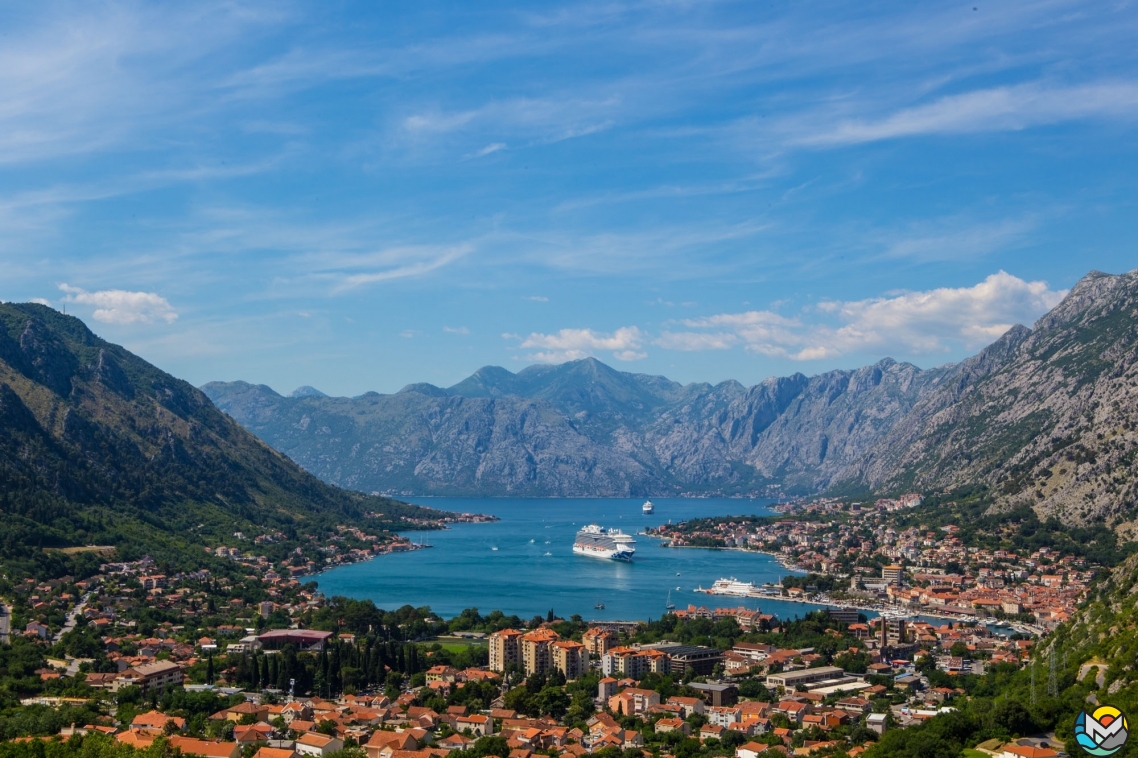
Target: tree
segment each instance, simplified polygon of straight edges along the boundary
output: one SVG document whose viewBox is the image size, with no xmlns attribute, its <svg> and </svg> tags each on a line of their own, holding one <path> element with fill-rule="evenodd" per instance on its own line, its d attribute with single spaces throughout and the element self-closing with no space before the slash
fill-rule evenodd
<svg viewBox="0 0 1138 758">
<path fill-rule="evenodd" d="M 500 758 L 507 758 L 510 752 L 510 748 L 505 738 L 499 735 L 487 735 L 479 738 L 472 747 L 475 758 L 485 758 L 485 756 L 497 756 Z"/>
<path fill-rule="evenodd" d="M 1010 737 L 1016 737 L 1035 733 L 1038 729 L 1030 712 L 1017 700 L 1006 699 L 998 703 L 992 711 L 992 722 L 994 726 L 1002 730 Z"/>
<path fill-rule="evenodd" d="M 746 735 L 740 731 L 732 729 L 728 729 L 723 732 L 721 739 L 721 743 L 724 748 L 730 751 L 734 751 L 738 747 L 746 743 L 747 739 Z"/>
<path fill-rule="evenodd" d="M 509 709 L 528 714 L 533 713 L 535 709 L 534 698 L 534 694 L 530 692 L 528 688 L 524 686 L 519 686 L 507 692 L 504 698 L 504 706 Z"/>
<path fill-rule="evenodd" d="M 546 686 L 539 694 L 537 698 L 537 706 L 542 714 L 546 714 L 556 719 L 560 719 L 568 709 L 570 702 L 570 698 L 560 687 L 552 686 Z"/>
</svg>

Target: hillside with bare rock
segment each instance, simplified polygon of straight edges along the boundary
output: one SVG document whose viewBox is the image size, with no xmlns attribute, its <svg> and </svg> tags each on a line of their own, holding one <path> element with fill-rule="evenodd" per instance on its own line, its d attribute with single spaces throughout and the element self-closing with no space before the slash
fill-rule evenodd
<svg viewBox="0 0 1138 758">
<path fill-rule="evenodd" d="M 1138 271 L 1116 276 L 1093 272 L 1079 282 L 1064 301 L 1029 329 L 1017 326 L 976 356 L 962 363 L 950 379 L 926 395 L 898 425 L 876 443 L 863 460 L 840 474 L 839 478 L 877 489 L 948 488 L 970 483 L 988 483 L 997 493 L 997 508 L 1029 503 L 1042 516 L 1056 516 L 1067 524 L 1106 523 L 1132 533 L 1138 496 L 1135 462 L 1138 445 Z"/>
</svg>

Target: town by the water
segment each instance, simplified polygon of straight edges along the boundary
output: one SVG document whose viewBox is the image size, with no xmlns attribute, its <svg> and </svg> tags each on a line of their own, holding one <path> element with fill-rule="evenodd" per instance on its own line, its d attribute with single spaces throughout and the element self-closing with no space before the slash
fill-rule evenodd
<svg viewBox="0 0 1138 758">
<path fill-rule="evenodd" d="M 0 737 L 9 740 L 68 740 L 77 735 L 139 749 L 216 758 L 352 757 L 365 758 L 512 758 L 597 754 L 605 758 L 790 755 L 859 755 L 890 734 L 948 712 L 973 692 L 997 687 L 1025 665 L 1034 646 L 1074 613 L 1099 568 L 1087 557 L 1044 545 L 1026 551 L 986 535 L 983 544 L 971 544 L 953 523 L 922 523 L 921 497 L 912 495 L 868 502 L 822 499 L 784 504 L 776 516 L 718 517 L 654 526 L 646 534 L 667 548 L 763 550 L 799 571 L 776 585 L 756 585 L 727 576 L 707 589 L 706 603 L 673 609 L 657 620 L 593 621 L 548 610 L 528 619 L 472 609 L 446 620 L 425 607 L 378 609 L 372 602 L 324 596 L 309 575 L 328 567 L 424 547 L 403 537 L 372 535 L 352 526 L 274 562 L 263 554 L 282 534 L 234 535 L 234 545 L 211 550 L 229 568 L 177 573 L 150 558 L 102 563 L 99 572 L 83 580 L 0 582 L 3 604 L 2 687 L 22 707 L 0 719 Z M 991 741 L 982 747 L 989 756 L 1036 758 L 1059 755 L 1059 744 L 1037 738 Z M 731 604 L 731 596 L 796 600 L 822 606 L 794 620 Z M 491 518 L 464 513 L 448 520 L 476 522 Z"/>
</svg>

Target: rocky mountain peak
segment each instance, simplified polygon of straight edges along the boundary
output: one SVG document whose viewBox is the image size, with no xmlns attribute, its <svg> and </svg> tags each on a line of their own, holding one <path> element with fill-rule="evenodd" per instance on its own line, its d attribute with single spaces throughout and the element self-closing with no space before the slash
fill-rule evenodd
<svg viewBox="0 0 1138 758">
<path fill-rule="evenodd" d="M 327 397 L 327 395 L 316 388 L 306 385 L 304 385 L 294 390 L 290 395 L 290 397 L 298 398 L 311 397 Z"/>
</svg>

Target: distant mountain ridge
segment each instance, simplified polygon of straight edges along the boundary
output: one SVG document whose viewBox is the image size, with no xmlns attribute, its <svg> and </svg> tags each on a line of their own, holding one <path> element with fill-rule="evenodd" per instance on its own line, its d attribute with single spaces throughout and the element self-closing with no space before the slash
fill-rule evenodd
<svg viewBox="0 0 1138 758">
<path fill-rule="evenodd" d="M 217 405 L 259 436 L 326 481 L 365 491 L 534 496 L 630 496 L 672 493 L 749 492 L 775 482 L 811 490 L 853 461 L 945 374 L 946 369 L 923 370 L 889 360 L 855 371 L 835 371 L 811 378 L 799 374 L 747 388 L 735 381 L 681 385 L 663 377 L 619 372 L 593 358 L 554 366 L 531 366 L 515 374 L 499 367 L 485 367 L 450 389 L 415 383 L 390 396 L 371 392 L 355 398 L 284 397 L 264 385 L 213 382 L 201 388 Z"/>
<path fill-rule="evenodd" d="M 1138 498 L 1133 470 L 1137 440 L 1138 271 L 1115 276 L 1093 271 L 1031 329 L 1019 324 L 975 356 L 955 365 L 924 369 L 887 359 L 857 370 L 772 378 L 750 388 L 733 381 L 682 385 L 662 377 L 619 372 L 594 359 L 525 368 L 517 373 L 489 365 L 448 389 L 415 383 L 392 395 L 369 393 L 357 398 L 283 397 L 267 387 L 238 382 L 209 384 L 202 388 L 228 414 L 325 481 L 365 491 L 534 496 L 643 496 L 685 493 L 750 493 L 774 484 L 793 492 L 937 489 L 970 484 L 990 485 L 998 493 L 997 508 L 1029 503 L 1041 513 L 1079 524 L 1104 519 L 1126 531 L 1137 514 Z"/>
</svg>

